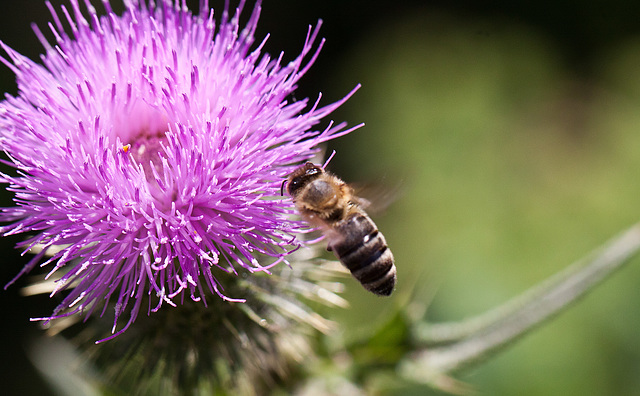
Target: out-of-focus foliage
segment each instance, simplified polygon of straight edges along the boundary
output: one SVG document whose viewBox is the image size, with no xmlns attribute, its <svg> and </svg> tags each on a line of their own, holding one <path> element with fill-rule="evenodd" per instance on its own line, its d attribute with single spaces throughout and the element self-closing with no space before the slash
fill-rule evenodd
<svg viewBox="0 0 640 396">
<path fill-rule="evenodd" d="M 372 331 L 364 324 L 389 317 L 394 309 L 410 309 L 418 303 L 429 304 L 426 316 L 431 321 L 459 319 L 495 306 L 566 266 L 638 219 L 640 188 L 640 48 L 637 42 L 629 42 L 603 55 L 597 74 L 587 78 L 573 74 L 563 65 L 561 55 L 541 34 L 503 20 L 458 18 L 427 11 L 398 19 L 378 30 L 354 48 L 341 73 L 344 82 L 359 78 L 364 88 L 351 102 L 349 119 L 366 120 L 366 128 L 340 140 L 332 168 L 350 180 L 385 177 L 391 184 L 402 178 L 405 193 L 378 222 L 394 252 L 399 273 L 398 292 L 392 301 L 374 301 L 354 288 L 347 293 L 354 310 L 335 313 L 345 325 L 345 338 L 358 340 Z M 489 394 L 548 395 L 587 394 L 639 394 L 636 369 L 640 363 L 640 345 L 635 330 L 640 324 L 637 284 L 640 274 L 637 262 L 607 282 L 576 307 L 514 346 L 507 352 L 462 377 Z"/>
</svg>

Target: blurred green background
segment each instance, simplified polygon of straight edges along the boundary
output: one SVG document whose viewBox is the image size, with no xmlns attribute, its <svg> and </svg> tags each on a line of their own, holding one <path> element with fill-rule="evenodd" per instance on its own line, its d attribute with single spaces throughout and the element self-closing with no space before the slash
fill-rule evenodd
<svg viewBox="0 0 640 396">
<path fill-rule="evenodd" d="M 400 280 L 395 295 L 390 300 L 376 299 L 349 278 L 345 295 L 353 308 L 327 312 L 344 327 L 327 342 L 335 348 L 361 343 L 400 310 L 429 305 L 425 316 L 431 321 L 457 320 L 495 306 L 560 270 L 639 219 L 640 206 L 640 4 L 619 0 L 536 2 L 407 1 L 307 2 L 264 0 L 258 38 L 271 33 L 267 50 L 276 55 L 282 48 L 291 60 L 300 50 L 308 24 L 324 19 L 322 34 L 329 41 L 295 96 L 315 98 L 320 90 L 325 104 L 342 97 L 359 82 L 364 87 L 332 117 L 366 126 L 329 146 L 338 151 L 329 168 L 348 181 L 381 180 L 393 187 L 400 183 L 403 192 L 385 213 L 374 217 L 395 255 Z M 459 376 L 486 395 L 640 395 L 640 287 L 640 260 L 635 260 L 571 309 L 483 365 Z M 26 279 L 0 294 L 3 323 L 1 384 L 12 394 L 48 394 L 25 356 L 24 343 L 37 328 L 27 318 L 47 314 L 55 304 L 46 298 L 17 296 Z M 49 17 L 42 0 L 30 0 L 1 6 L 0 40 L 35 60 L 41 50 L 28 25 L 34 20 L 44 30 Z M 439 394 L 424 387 L 396 384 L 393 380 L 373 375 L 361 378 L 368 390 L 390 395 Z M 4 284 L 18 272 L 22 259 L 11 247 L 17 239 L 4 239 L 0 283 Z M 15 84 L 8 68 L 1 68 L 0 81 L 3 91 L 15 93 Z M 3 205 L 9 204 L 10 196 L 3 195 Z"/>
</svg>

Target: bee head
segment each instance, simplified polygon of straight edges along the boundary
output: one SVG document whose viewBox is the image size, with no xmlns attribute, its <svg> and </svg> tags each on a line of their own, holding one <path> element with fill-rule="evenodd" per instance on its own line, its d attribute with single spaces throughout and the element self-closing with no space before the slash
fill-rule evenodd
<svg viewBox="0 0 640 396">
<path fill-rule="evenodd" d="M 311 181 L 315 179 L 321 175 L 324 171 L 321 167 L 309 162 L 307 162 L 289 175 L 288 179 L 283 182 L 282 189 L 281 193 L 283 193 L 285 182 L 287 186 L 287 191 L 290 196 L 295 196 L 299 190 Z"/>
</svg>

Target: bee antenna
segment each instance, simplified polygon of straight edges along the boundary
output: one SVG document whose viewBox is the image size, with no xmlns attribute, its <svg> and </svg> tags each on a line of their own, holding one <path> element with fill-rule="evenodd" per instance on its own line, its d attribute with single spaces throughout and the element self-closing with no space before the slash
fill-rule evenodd
<svg viewBox="0 0 640 396">
<path fill-rule="evenodd" d="M 281 189 L 281 196 L 284 196 L 284 188 L 287 181 L 286 179 L 282 182 Z"/>
<path fill-rule="evenodd" d="M 336 153 L 336 150 L 333 150 L 331 154 L 325 162 L 322 167 L 323 171 L 324 170 Z"/>
</svg>

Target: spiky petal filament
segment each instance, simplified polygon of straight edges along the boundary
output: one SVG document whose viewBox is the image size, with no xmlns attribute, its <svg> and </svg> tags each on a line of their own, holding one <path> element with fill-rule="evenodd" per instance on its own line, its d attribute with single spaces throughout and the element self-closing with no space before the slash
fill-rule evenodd
<svg viewBox="0 0 640 396">
<path fill-rule="evenodd" d="M 64 268 L 55 293 L 68 288 L 64 299 L 50 318 L 82 313 L 103 315 L 109 301 L 115 302 L 114 335 L 121 333 L 134 321 L 140 310 L 155 311 L 163 304 L 179 305 L 186 296 L 198 302 L 209 290 L 230 301 L 242 301 L 242 296 L 227 296 L 215 275 L 221 271 L 230 273 L 264 271 L 283 260 L 294 247 L 294 237 L 304 226 L 290 218 L 292 204 L 278 194 L 282 180 L 299 163 L 313 157 L 318 144 L 350 132 L 343 124 L 317 128 L 321 120 L 342 104 L 355 90 L 338 102 L 321 107 L 318 101 L 287 101 L 297 84 L 319 54 L 323 41 L 316 45 L 320 24 L 309 29 L 300 54 L 286 64 L 281 53 L 275 60 L 263 52 L 264 40 L 255 46 L 254 37 L 261 6 L 257 3 L 244 29 L 238 25 L 244 2 L 230 15 L 226 6 L 218 22 L 206 1 L 201 1 L 199 14 L 193 15 L 181 2 L 165 0 L 149 5 L 140 0 L 126 1 L 123 15 L 114 13 L 108 0 L 102 0 L 107 15 L 99 16 L 87 0 L 83 10 L 78 0 L 70 0 L 70 9 L 63 6 L 60 14 L 49 4 L 53 21 L 49 26 L 56 40 L 50 45 L 39 30 L 35 29 L 46 50 L 39 65 L 0 43 L 7 55 L 0 60 L 16 74 L 19 95 L 6 97 L 0 105 L 0 146 L 18 173 L 0 177 L 14 193 L 17 206 L 3 209 L 0 219 L 9 224 L 1 229 L 5 235 L 23 233 L 30 236 L 20 246 L 26 251 L 38 246 L 40 251 L 18 275 L 24 274 L 39 264 L 50 267 L 50 274 Z M 126 312 L 130 318 L 117 332 L 118 318 Z M 272 257 L 271 263 L 257 262 L 257 254 Z M 55 247 L 56 253 L 41 262 Z"/>
</svg>

